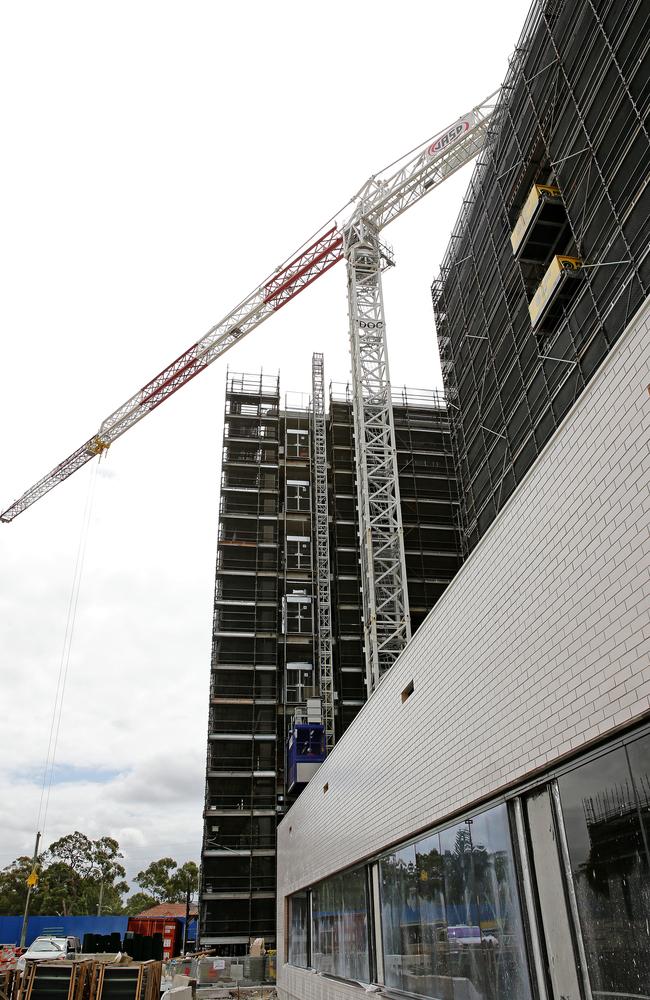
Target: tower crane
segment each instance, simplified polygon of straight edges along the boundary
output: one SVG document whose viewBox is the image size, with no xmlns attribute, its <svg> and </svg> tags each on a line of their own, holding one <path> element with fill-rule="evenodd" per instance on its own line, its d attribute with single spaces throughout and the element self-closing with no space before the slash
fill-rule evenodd
<svg viewBox="0 0 650 1000">
<path fill-rule="evenodd" d="M 0 514 L 0 520 L 7 523 L 95 457 L 101 455 L 118 438 L 342 259 L 346 260 L 350 348 L 351 352 L 357 493 L 359 513 L 366 678 L 369 695 L 406 645 L 411 633 L 387 349 L 381 273 L 393 260 L 379 239 L 383 229 L 478 154 L 483 147 L 496 109 L 497 91 L 445 129 L 368 179 L 351 200 L 354 208 L 348 217 L 335 217 L 213 327 L 104 420 L 97 432 Z"/>
</svg>

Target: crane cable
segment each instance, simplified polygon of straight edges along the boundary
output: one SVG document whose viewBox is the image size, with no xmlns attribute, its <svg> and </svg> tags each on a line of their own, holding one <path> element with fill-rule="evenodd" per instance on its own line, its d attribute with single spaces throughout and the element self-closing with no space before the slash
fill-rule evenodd
<svg viewBox="0 0 650 1000">
<path fill-rule="evenodd" d="M 98 463 L 94 463 L 91 474 L 84 508 L 69 600 L 55 696 L 52 711 L 47 752 L 44 767 L 36 829 L 41 830 L 44 838 L 54 773 L 69 666 L 82 578 L 93 506 L 98 468 Z"/>
</svg>

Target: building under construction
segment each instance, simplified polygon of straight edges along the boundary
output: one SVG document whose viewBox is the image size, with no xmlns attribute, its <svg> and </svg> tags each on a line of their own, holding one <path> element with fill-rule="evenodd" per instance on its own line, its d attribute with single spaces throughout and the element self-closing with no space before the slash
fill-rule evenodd
<svg viewBox="0 0 650 1000">
<path fill-rule="evenodd" d="M 550 0 L 533 4 L 512 59 L 490 129 L 432 294 L 450 416 L 459 487 L 463 552 L 474 548 L 611 349 L 647 295 L 650 282 L 650 191 L 646 182 L 650 144 L 647 120 L 649 102 L 648 61 L 650 6 L 646 0 L 582 0 L 576 3 Z"/>
<path fill-rule="evenodd" d="M 330 387 L 329 412 L 320 411 L 324 434 L 319 435 L 319 411 L 306 396 L 281 396 L 279 377 L 228 373 L 226 392 L 214 612 L 201 895 L 201 941 L 224 954 L 244 954 L 252 937 L 262 936 L 270 947 L 275 939 L 276 824 L 366 700 L 360 566 L 351 391 L 348 385 Z M 417 628 L 454 575 L 460 563 L 456 529 L 457 492 L 451 465 L 448 420 L 442 398 L 436 391 L 394 390 L 393 407 L 412 628 Z M 314 364 L 322 383 L 322 356 L 315 355 Z M 325 543 L 317 536 L 325 523 Z"/>
</svg>

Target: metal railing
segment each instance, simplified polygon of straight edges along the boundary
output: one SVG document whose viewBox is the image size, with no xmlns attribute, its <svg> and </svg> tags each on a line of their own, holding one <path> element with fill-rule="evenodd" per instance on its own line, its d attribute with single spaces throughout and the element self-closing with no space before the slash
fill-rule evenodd
<svg viewBox="0 0 650 1000">
<path fill-rule="evenodd" d="M 254 873 L 249 876 L 235 876 L 229 875 L 222 878 L 216 878 L 206 879 L 203 889 L 203 894 L 254 891 L 274 891 L 276 884 L 275 875 L 255 875 Z"/>
<path fill-rule="evenodd" d="M 275 795 L 257 795 L 248 793 L 239 795 L 235 794 L 218 794 L 209 796 L 206 811 L 221 810 L 227 809 L 236 812 L 245 812 L 254 809 L 271 809 L 275 810 L 276 802 Z"/>
<path fill-rule="evenodd" d="M 275 733 L 276 729 L 276 722 L 275 717 L 266 719 L 257 717 L 252 716 L 226 717 L 221 718 L 217 717 L 211 719 L 211 731 L 221 733 L 250 734 L 268 734 Z"/>
<path fill-rule="evenodd" d="M 208 771 L 235 771 L 250 772 L 251 770 L 260 771 L 275 771 L 275 754 L 271 757 L 263 757 L 250 754 L 233 755 L 213 754 L 208 757 Z"/>
<path fill-rule="evenodd" d="M 277 544 L 277 526 L 274 524 L 267 524 L 258 522 L 256 527 L 250 528 L 243 528 L 239 525 L 235 526 L 230 523 L 221 524 L 218 534 L 218 542 L 229 542 L 235 544 L 239 542 L 259 544 Z"/>
<path fill-rule="evenodd" d="M 272 679 L 272 683 L 256 683 L 254 679 L 248 684 L 237 681 L 224 680 L 218 679 L 218 672 L 212 686 L 212 697 L 233 698 L 263 698 L 274 699 L 276 696 L 276 689 L 275 678 Z M 254 678 L 254 674 L 250 675 Z"/>
</svg>

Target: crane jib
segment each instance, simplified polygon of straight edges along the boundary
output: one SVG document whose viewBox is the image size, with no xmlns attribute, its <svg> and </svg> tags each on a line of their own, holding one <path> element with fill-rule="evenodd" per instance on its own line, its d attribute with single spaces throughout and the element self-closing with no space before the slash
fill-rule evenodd
<svg viewBox="0 0 650 1000">
<path fill-rule="evenodd" d="M 140 405 L 153 409 L 173 392 L 210 364 L 205 355 L 197 357 L 196 352 L 199 345 L 194 344 L 170 366 L 148 383 L 141 391 L 143 395 L 140 401 Z"/>
<path fill-rule="evenodd" d="M 436 137 L 427 149 L 427 154 L 431 157 L 435 156 L 442 152 L 459 139 L 464 134 L 472 129 L 477 123 L 477 118 L 476 113 L 472 111 L 467 115 L 460 119 L 442 134 Z"/>
<path fill-rule="evenodd" d="M 273 306 L 277 310 L 342 258 L 343 238 L 335 225 L 300 254 L 268 282 L 264 286 L 264 302 Z"/>
<path fill-rule="evenodd" d="M 497 91 L 429 142 L 410 159 L 414 150 L 379 174 L 372 176 L 355 196 L 356 214 L 339 228 L 336 224 L 325 232 L 274 275 L 258 287 L 202 339 L 198 341 L 104 420 L 98 433 L 30 489 L 16 502 L 0 514 L 0 521 L 10 521 L 16 516 L 94 457 L 101 454 L 113 441 L 256 327 L 263 322 L 343 258 L 344 232 L 361 217 L 378 230 L 397 217 L 478 153 L 485 138 L 486 125 L 495 113 Z M 384 175 L 399 163 L 399 168 L 389 176 Z"/>
</svg>

